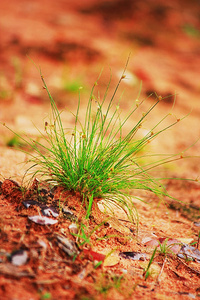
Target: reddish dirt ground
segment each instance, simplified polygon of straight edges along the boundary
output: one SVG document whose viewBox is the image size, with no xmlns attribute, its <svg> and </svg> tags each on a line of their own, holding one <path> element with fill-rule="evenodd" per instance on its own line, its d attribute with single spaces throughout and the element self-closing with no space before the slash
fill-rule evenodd
<svg viewBox="0 0 200 300">
<path fill-rule="evenodd" d="M 186 118 L 154 140 L 151 145 L 151 153 L 179 153 L 192 158 L 182 159 L 153 172 L 158 177 L 162 171 L 170 178 L 182 177 L 193 181 L 179 181 L 170 179 L 165 182 L 168 192 L 182 202 L 171 201 L 166 205 L 151 194 L 132 192 L 134 202 L 139 214 L 139 225 L 137 233 L 136 225 L 128 222 L 126 216 L 120 211 L 116 211 L 117 218 L 105 216 L 94 208 L 93 217 L 88 221 L 84 221 L 78 195 L 56 190 L 46 196 L 46 205 L 52 205 L 58 209 L 57 223 L 53 225 L 40 225 L 31 221 L 28 217 L 40 213 L 41 206 L 24 207 L 23 201 L 40 199 L 36 187 L 26 190 L 23 176 L 27 168 L 27 155 L 13 148 L 13 134 L 2 125 L 0 129 L 0 171 L 2 184 L 0 190 L 0 299 L 163 299 L 198 299 L 200 295 L 200 263 L 196 260 L 192 261 L 180 258 L 175 254 L 162 255 L 157 252 L 148 279 L 144 280 L 144 272 L 154 248 L 144 244 L 150 239 L 169 238 L 190 244 L 198 241 L 199 229 L 195 222 L 199 222 L 200 202 L 200 189 L 198 178 L 200 173 L 199 160 L 199 142 L 195 143 L 200 135 L 200 106 L 199 102 L 200 88 L 200 6 L 198 1 L 167 1 L 149 0 L 143 1 L 119 0 L 99 1 L 93 0 L 71 1 L 67 0 L 49 1 L 7 1 L 1 0 L 0 5 L 0 120 L 19 134 L 23 132 L 37 139 L 40 131 L 44 130 L 44 123 L 49 111 L 48 97 L 43 89 L 38 68 L 40 68 L 59 109 L 76 110 L 79 86 L 83 87 L 81 94 L 81 108 L 83 112 L 93 84 L 103 69 L 98 88 L 101 95 L 105 91 L 111 72 L 113 77 L 109 89 L 113 91 L 130 54 L 126 78 L 120 86 L 119 95 L 123 94 L 120 106 L 125 115 L 138 95 L 142 84 L 140 99 L 147 97 L 152 91 L 163 97 L 174 95 L 163 100 L 151 115 L 145 125 L 148 130 L 167 113 L 172 112 L 171 120 L 178 119 L 190 113 Z M 79 240 L 70 234 L 69 225 L 75 221 L 60 209 L 59 198 L 62 207 L 73 208 L 74 218 L 84 223 L 84 229 L 90 241 L 82 245 L 83 239 Z M 120 252 L 128 251 L 145 253 L 148 257 L 136 261 L 119 256 Z M 68 255 L 60 240 L 61 236 L 69 240 L 76 252 L 76 259 Z M 16 250 L 25 256 L 25 261 L 19 267 L 12 262 Z M 70 114 L 62 113 L 63 123 L 69 127 L 74 123 Z M 99 223 L 108 217 L 108 221 L 94 230 Z M 154 99 L 150 98 L 145 102 L 148 108 Z M 147 203 L 136 200 L 135 196 L 141 196 Z M 134 119 L 127 123 L 127 131 L 132 125 Z M 171 111 L 175 97 L 175 106 Z M 103 263 L 96 267 L 101 259 Z M 75 243 L 79 243 L 79 249 Z"/>
</svg>

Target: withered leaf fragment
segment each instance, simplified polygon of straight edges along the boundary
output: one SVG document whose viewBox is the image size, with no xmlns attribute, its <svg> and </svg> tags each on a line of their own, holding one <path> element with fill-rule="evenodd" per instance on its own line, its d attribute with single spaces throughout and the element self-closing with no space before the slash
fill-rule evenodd
<svg viewBox="0 0 200 300">
<path fill-rule="evenodd" d="M 37 215 L 33 216 L 30 216 L 28 217 L 29 219 L 37 224 L 42 225 L 53 225 L 57 223 L 58 221 L 54 219 L 43 216 Z"/>
<path fill-rule="evenodd" d="M 200 251 L 196 248 L 187 244 L 183 244 L 183 247 L 182 245 L 181 249 L 178 254 L 178 257 L 186 259 L 190 259 L 194 260 L 199 263 L 200 263 Z"/>
<path fill-rule="evenodd" d="M 71 240 L 64 236 L 57 234 L 56 233 L 56 237 L 58 245 L 64 252 L 70 256 L 73 256 L 79 254 L 79 252 L 77 248 L 76 243 L 72 240 Z"/>
<path fill-rule="evenodd" d="M 120 251 L 119 256 L 126 259 L 139 260 L 146 260 L 146 258 L 147 258 L 145 253 L 133 252 L 121 252 Z"/>
<path fill-rule="evenodd" d="M 27 251 L 21 249 L 21 250 L 16 251 L 12 254 L 10 259 L 12 264 L 16 266 L 21 266 L 27 263 L 28 259 L 28 255 Z"/>
</svg>

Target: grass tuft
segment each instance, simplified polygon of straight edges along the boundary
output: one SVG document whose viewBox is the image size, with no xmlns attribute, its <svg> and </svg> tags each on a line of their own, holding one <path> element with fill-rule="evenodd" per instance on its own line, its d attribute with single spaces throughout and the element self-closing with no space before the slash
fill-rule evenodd
<svg viewBox="0 0 200 300">
<path fill-rule="evenodd" d="M 94 199 L 106 199 L 106 203 L 113 203 L 118 206 L 123 208 L 131 219 L 137 218 L 137 214 L 129 197 L 129 191 L 135 189 L 140 189 L 150 191 L 159 196 L 169 196 L 164 187 L 158 179 L 151 176 L 149 172 L 152 168 L 159 166 L 167 162 L 177 159 L 173 156 L 161 157 L 155 162 L 149 162 L 141 164 L 145 146 L 162 132 L 176 124 L 181 119 L 177 119 L 166 127 L 159 129 L 160 126 L 170 114 L 168 114 L 145 135 L 141 138 L 136 138 L 136 134 L 141 127 L 146 117 L 150 115 L 158 103 L 162 101 L 162 97 L 157 96 L 155 101 L 133 126 L 129 132 L 124 135 L 123 130 L 127 122 L 141 106 L 145 100 L 140 101 L 136 100 L 128 115 L 122 119 L 119 107 L 119 101 L 116 105 L 115 97 L 120 84 L 125 77 L 126 67 L 123 73 L 110 100 L 106 101 L 109 85 L 102 100 L 95 97 L 95 89 L 98 84 L 98 81 L 94 83 L 89 100 L 87 104 L 84 121 L 80 122 L 80 93 L 76 112 L 74 115 L 74 127 L 70 130 L 63 127 L 60 113 L 49 91 L 43 76 L 41 75 L 44 89 L 47 91 L 50 101 L 51 107 L 51 115 L 48 122 L 45 122 L 45 133 L 43 134 L 44 142 L 36 141 L 29 138 L 22 138 L 35 152 L 29 153 L 31 156 L 32 165 L 31 169 L 36 167 L 33 176 L 40 175 L 49 182 L 55 185 L 60 185 L 68 190 L 79 192 L 82 196 L 87 212 L 87 217 L 89 217 L 93 205 Z"/>
</svg>

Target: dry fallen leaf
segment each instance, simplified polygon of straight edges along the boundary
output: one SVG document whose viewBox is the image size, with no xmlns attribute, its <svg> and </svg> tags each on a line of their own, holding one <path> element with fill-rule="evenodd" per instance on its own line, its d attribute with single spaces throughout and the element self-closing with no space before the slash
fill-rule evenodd
<svg viewBox="0 0 200 300">
<path fill-rule="evenodd" d="M 110 218 L 108 221 L 108 222 L 110 226 L 111 227 L 118 231 L 119 232 L 123 234 L 127 234 L 125 235 L 129 234 L 130 236 L 131 232 L 130 229 L 127 227 L 121 224 L 118 220 L 114 218 Z"/>
<path fill-rule="evenodd" d="M 28 256 L 27 251 L 23 250 L 17 250 L 19 251 L 15 251 L 11 256 L 11 263 L 16 266 L 21 266 L 27 263 L 28 259 Z"/>
<path fill-rule="evenodd" d="M 43 207 L 45 208 L 41 208 L 43 209 L 41 210 L 43 215 L 50 217 L 50 216 L 57 217 L 59 216 L 59 214 L 56 209 L 57 208 L 51 207 Z"/>
<path fill-rule="evenodd" d="M 49 207 L 37 201 L 31 199 L 29 200 L 23 201 L 24 206 L 27 208 L 29 208 L 31 206 L 35 206 L 40 207 L 41 211 L 44 216 L 51 217 L 49 216 L 58 217 L 59 215 L 59 213 L 55 207 Z"/>
<path fill-rule="evenodd" d="M 152 239 L 145 243 L 145 246 L 153 247 L 157 247 L 159 251 L 160 244 L 161 245 L 166 244 L 166 250 L 168 250 L 173 253 L 176 254 L 180 251 L 182 243 L 179 240 L 175 239 L 159 238 L 158 239 L 152 238 Z"/>
<path fill-rule="evenodd" d="M 176 239 L 182 243 L 186 244 L 190 244 L 193 240 L 193 238 L 178 238 Z"/>
<path fill-rule="evenodd" d="M 200 222 L 194 222 L 194 225 L 198 227 L 200 227 Z"/>
<path fill-rule="evenodd" d="M 83 249 L 84 254 L 88 256 L 91 260 L 94 260 L 99 262 L 100 261 L 104 261 L 106 256 L 107 255 L 105 255 L 101 253 L 99 253 L 95 251 L 88 249 L 90 250 L 86 249 Z"/>
<path fill-rule="evenodd" d="M 121 252 L 120 251 L 119 256 L 126 259 L 137 260 L 146 260 L 147 257 L 145 253 L 133 252 Z"/>
<path fill-rule="evenodd" d="M 119 263 L 120 259 L 117 255 L 110 255 L 105 258 L 103 266 L 106 267 L 110 267 L 115 265 Z"/>
<path fill-rule="evenodd" d="M 160 273 L 161 267 L 157 264 L 156 263 L 152 263 L 149 269 L 149 273 L 152 278 L 157 278 Z M 140 266 L 144 271 L 144 269 L 146 270 L 149 263 L 150 262 L 142 262 L 141 261 Z"/>
<path fill-rule="evenodd" d="M 66 237 L 59 234 L 56 234 L 56 237 L 59 248 L 63 250 L 64 252 L 70 256 L 73 256 L 78 254 L 79 252 L 77 248 L 76 243 L 72 240 L 71 240 Z"/>
<path fill-rule="evenodd" d="M 9 263 L 1 263 L 0 266 L 0 274 L 1 274 L 12 277 L 16 278 L 27 277 L 34 278 L 35 276 L 35 274 L 31 272 L 32 271 L 26 269 L 22 270 L 21 267 L 19 270 L 18 266 L 15 266 Z"/>
<path fill-rule="evenodd" d="M 149 239 L 147 242 L 144 243 L 145 246 L 150 247 L 154 247 L 159 246 L 159 244 L 158 239 L 154 238 Z"/>
<path fill-rule="evenodd" d="M 28 217 L 29 219 L 37 224 L 42 225 L 53 225 L 57 223 L 58 221 L 44 216 L 36 215 L 34 216 L 30 216 Z"/>
<path fill-rule="evenodd" d="M 76 223 L 71 223 L 68 228 L 69 228 L 70 233 L 74 234 L 78 234 L 78 227 Z"/>
<path fill-rule="evenodd" d="M 178 257 L 186 259 L 191 259 L 196 260 L 196 262 L 200 263 L 200 251 L 196 248 L 192 246 L 185 244 L 183 244 L 180 251 L 179 250 Z"/>
</svg>

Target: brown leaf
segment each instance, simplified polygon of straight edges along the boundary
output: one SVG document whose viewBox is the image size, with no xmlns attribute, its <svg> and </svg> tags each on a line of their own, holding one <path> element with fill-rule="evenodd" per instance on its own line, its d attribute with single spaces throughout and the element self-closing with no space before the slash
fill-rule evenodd
<svg viewBox="0 0 200 300">
<path fill-rule="evenodd" d="M 100 261 L 104 261 L 104 260 L 106 256 L 106 255 L 99 253 L 96 252 L 91 250 L 83 249 L 84 254 L 88 256 L 93 260 Z"/>
<path fill-rule="evenodd" d="M 105 267 L 109 267 L 114 266 L 119 263 L 120 260 L 118 256 L 116 255 L 108 255 L 110 256 L 106 257 L 103 265 Z"/>
<path fill-rule="evenodd" d="M 126 259 L 139 260 L 146 260 L 146 255 L 145 253 L 133 252 L 121 252 L 120 251 L 119 256 Z"/>
<path fill-rule="evenodd" d="M 42 225 L 53 225 L 57 223 L 58 221 L 51 218 L 46 217 L 44 216 L 37 215 L 33 216 L 30 216 L 28 217 L 29 219 L 37 224 Z"/>
<path fill-rule="evenodd" d="M 35 276 L 35 274 L 30 272 L 30 271 L 25 270 L 27 269 L 22 270 L 18 268 L 18 267 L 8 263 L 1 263 L 0 266 L 0 274 L 6 275 L 7 276 L 11 276 L 17 278 L 25 277 L 29 277 L 34 278 Z"/>
</svg>

